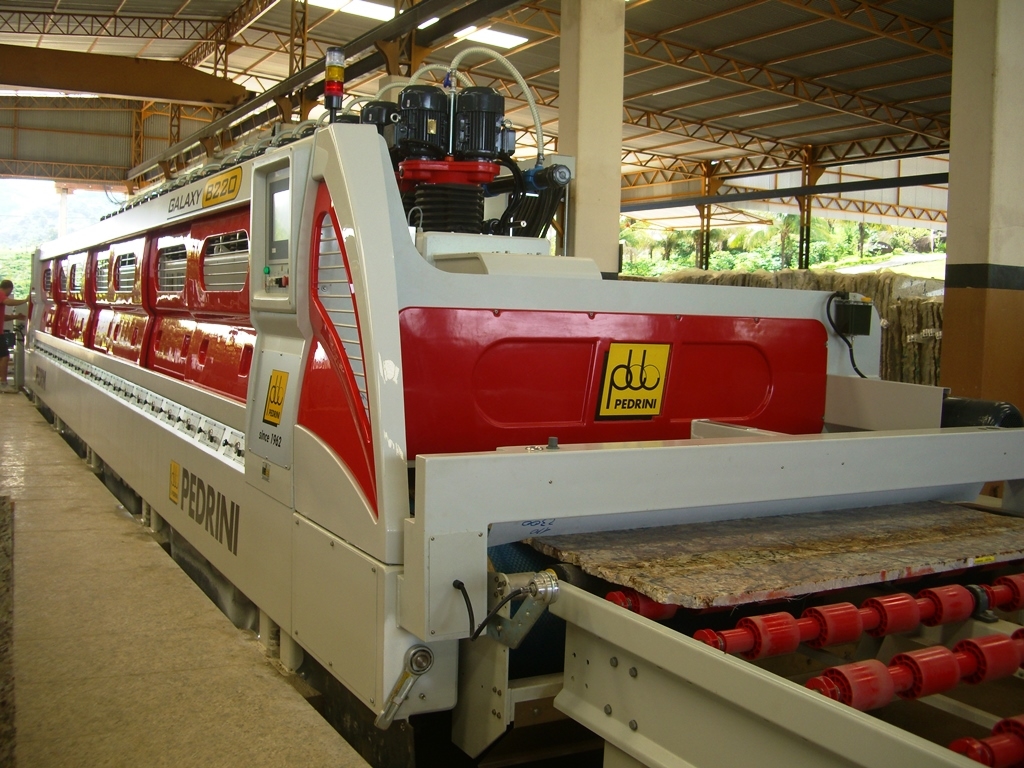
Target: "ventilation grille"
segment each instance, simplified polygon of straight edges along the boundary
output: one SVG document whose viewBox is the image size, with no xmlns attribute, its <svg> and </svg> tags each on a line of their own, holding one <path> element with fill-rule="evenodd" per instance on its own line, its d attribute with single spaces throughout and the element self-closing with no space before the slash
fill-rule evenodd
<svg viewBox="0 0 1024 768">
<path fill-rule="evenodd" d="M 244 288 L 249 266 L 249 241 L 245 230 L 211 237 L 206 241 L 203 262 L 203 283 L 206 291 L 239 291 Z"/>
<path fill-rule="evenodd" d="M 80 292 L 82 289 L 83 265 L 79 263 L 70 265 L 70 291 L 75 292 Z"/>
<path fill-rule="evenodd" d="M 137 258 L 133 252 L 128 254 L 123 254 L 117 257 L 117 272 L 115 282 L 115 290 L 122 292 L 131 292 L 134 288 Z"/>
<path fill-rule="evenodd" d="M 178 292 L 183 291 L 185 284 L 187 252 L 184 243 L 168 247 L 158 250 L 158 261 L 157 290 L 163 292 Z"/>
<path fill-rule="evenodd" d="M 43 273 L 43 285 L 44 291 L 48 296 L 52 287 L 52 269 L 48 266 Z"/>
<path fill-rule="evenodd" d="M 110 259 L 109 255 L 97 256 L 95 276 L 95 286 L 97 294 L 102 296 L 107 294 L 109 287 L 109 267 Z"/>
<path fill-rule="evenodd" d="M 368 420 L 369 410 L 365 369 L 354 303 L 350 286 L 350 280 L 331 218 L 326 216 L 321 229 L 318 269 L 318 297 L 329 316 L 344 347 Z"/>
</svg>

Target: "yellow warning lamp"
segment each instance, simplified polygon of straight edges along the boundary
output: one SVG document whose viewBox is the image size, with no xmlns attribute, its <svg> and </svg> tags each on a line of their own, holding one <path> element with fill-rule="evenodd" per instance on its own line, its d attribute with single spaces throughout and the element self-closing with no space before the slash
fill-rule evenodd
<svg viewBox="0 0 1024 768">
<path fill-rule="evenodd" d="M 330 123 L 337 122 L 338 113 L 341 109 L 344 92 L 344 74 L 345 56 L 343 47 L 332 46 L 327 48 L 325 62 L 324 106 L 330 111 Z"/>
</svg>

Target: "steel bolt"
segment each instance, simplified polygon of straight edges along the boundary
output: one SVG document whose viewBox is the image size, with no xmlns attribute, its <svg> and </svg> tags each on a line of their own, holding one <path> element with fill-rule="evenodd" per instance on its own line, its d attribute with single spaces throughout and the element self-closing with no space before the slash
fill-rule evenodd
<svg viewBox="0 0 1024 768">
<path fill-rule="evenodd" d="M 604 707 L 604 712 L 605 714 L 610 716 L 612 713 L 612 708 L 610 704 L 606 704 Z"/>
<path fill-rule="evenodd" d="M 613 668 L 618 666 L 618 661 L 617 657 L 611 657 L 610 660 L 610 664 Z"/>
<path fill-rule="evenodd" d="M 409 666 L 411 671 L 416 674 L 423 674 L 431 668 L 433 661 L 433 654 L 428 648 L 422 647 L 415 650 L 411 655 L 409 659 Z"/>
<path fill-rule="evenodd" d="M 628 724 L 631 730 L 635 731 L 638 729 L 638 725 L 636 721 L 637 720 L 630 720 Z"/>
<path fill-rule="evenodd" d="M 630 677 L 636 678 L 638 673 L 638 672 L 636 667 L 632 667 L 629 669 L 629 673 Z"/>
</svg>

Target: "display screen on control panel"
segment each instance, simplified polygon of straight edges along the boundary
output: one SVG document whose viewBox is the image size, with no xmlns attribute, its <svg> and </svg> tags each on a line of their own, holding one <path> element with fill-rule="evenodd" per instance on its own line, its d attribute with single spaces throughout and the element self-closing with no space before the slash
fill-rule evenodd
<svg viewBox="0 0 1024 768">
<path fill-rule="evenodd" d="M 269 179 L 268 190 L 270 198 L 269 245 L 268 262 L 286 262 L 289 257 L 289 245 L 291 224 L 290 217 L 291 210 L 288 169 L 285 168 L 270 175 Z"/>
</svg>

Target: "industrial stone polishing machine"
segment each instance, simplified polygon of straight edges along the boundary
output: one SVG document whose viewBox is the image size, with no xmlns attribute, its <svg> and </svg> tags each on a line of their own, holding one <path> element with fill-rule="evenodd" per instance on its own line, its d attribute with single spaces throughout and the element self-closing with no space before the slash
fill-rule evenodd
<svg viewBox="0 0 1024 768">
<path fill-rule="evenodd" d="M 562 156 L 513 161 L 516 140 L 499 93 L 471 85 L 454 61 L 445 88 L 417 81 L 348 115 L 328 71 L 328 117 L 294 126 L 150 190 L 94 227 L 43 246 L 38 254 L 25 378 L 37 403 L 143 500 L 144 521 L 257 607 L 261 638 L 278 632 L 281 661 L 293 669 L 315 664 L 346 695 L 351 728 L 374 721 L 354 739 L 380 742 L 430 713 L 445 712 L 452 742 L 468 756 L 485 760 L 517 733 L 577 722 L 603 741 L 605 766 L 959 766 L 1024 764 L 1024 694 L 1017 672 L 1024 658 L 1024 520 L 1024 431 L 1014 408 L 960 402 L 938 389 L 877 379 L 881 329 L 868 302 L 827 293 L 608 280 L 587 256 L 548 236 L 563 219 L 574 162 Z M 988 481 L 1006 481 L 998 510 L 969 505 Z M 533 143 L 545 146 L 536 108 Z"/>
</svg>

